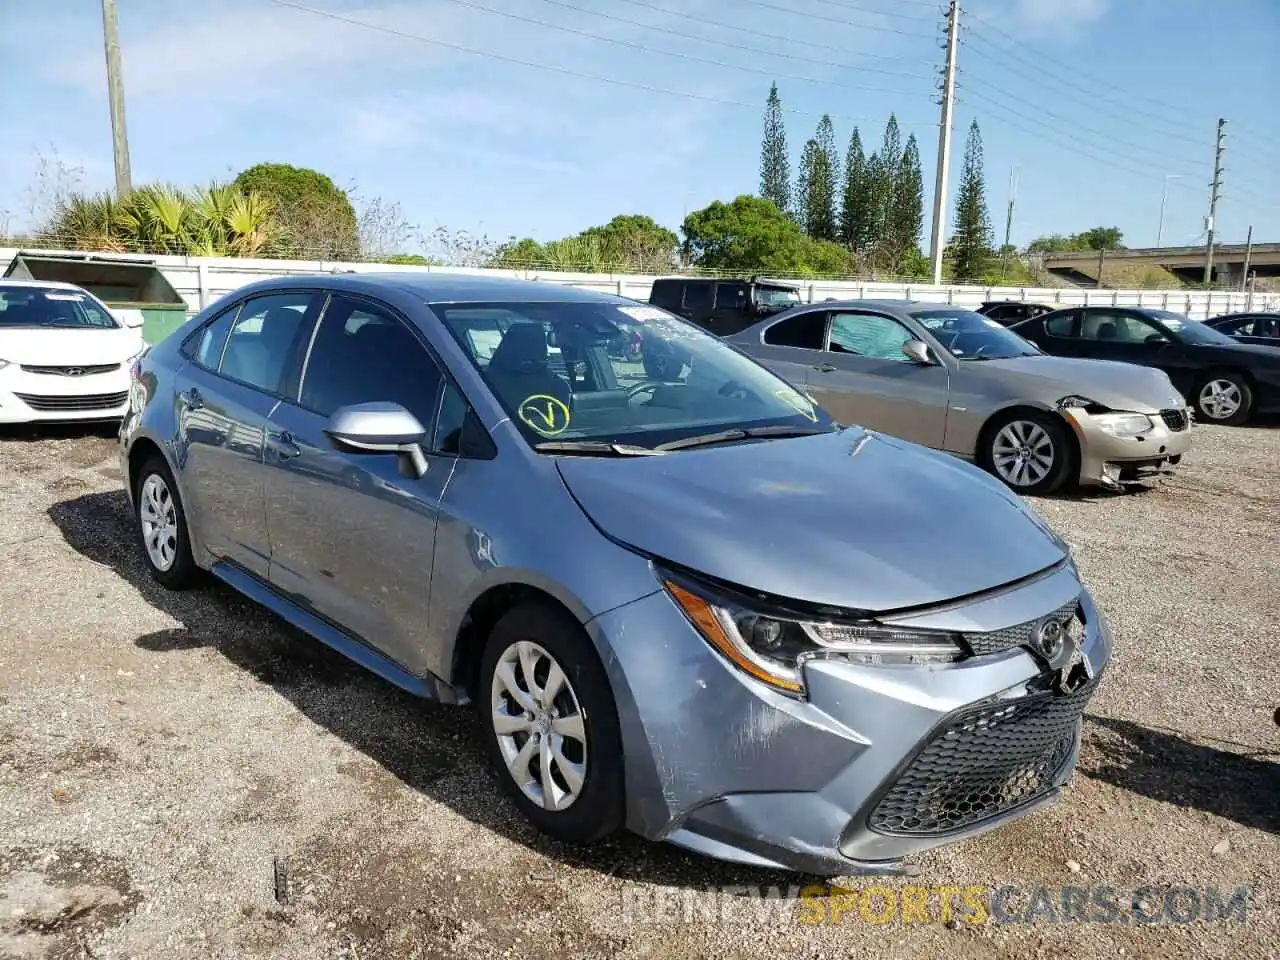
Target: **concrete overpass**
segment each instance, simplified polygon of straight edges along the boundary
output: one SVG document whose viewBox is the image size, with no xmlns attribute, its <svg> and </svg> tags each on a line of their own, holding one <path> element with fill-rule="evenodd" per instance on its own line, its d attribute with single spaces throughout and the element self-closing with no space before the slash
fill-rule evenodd
<svg viewBox="0 0 1280 960">
<path fill-rule="evenodd" d="M 1184 246 L 1103 251 L 1087 251 L 1044 254 L 1042 263 L 1047 271 L 1078 286 L 1097 286 L 1100 268 L 1105 281 L 1108 270 L 1117 266 L 1154 266 L 1164 268 L 1187 283 L 1202 283 L 1206 250 L 1205 246 L 1189 247 Z M 1241 289 L 1245 279 L 1243 275 L 1246 250 L 1249 249 L 1249 271 L 1260 277 L 1280 277 L 1280 243 L 1253 244 L 1251 249 L 1244 244 L 1214 245 L 1213 281 L 1235 289 Z"/>
</svg>

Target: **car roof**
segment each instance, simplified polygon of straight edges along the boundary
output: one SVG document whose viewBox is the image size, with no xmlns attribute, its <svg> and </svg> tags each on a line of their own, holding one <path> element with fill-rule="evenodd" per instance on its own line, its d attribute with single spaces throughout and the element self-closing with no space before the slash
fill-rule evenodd
<svg viewBox="0 0 1280 960">
<path fill-rule="evenodd" d="M 49 281 L 0 278 L 0 288 L 7 287 L 18 287 L 39 289 L 68 290 L 82 291 L 82 288 L 72 283 L 60 281 Z"/>
<path fill-rule="evenodd" d="M 289 286 L 303 286 L 376 295 L 381 292 L 395 291 L 421 297 L 427 303 L 514 302 L 568 302 L 631 303 L 627 298 L 608 293 L 550 282 L 458 273 L 415 271 L 373 271 L 336 274 L 298 274 L 273 278 L 239 288 L 234 293 L 237 297 Z"/>
</svg>

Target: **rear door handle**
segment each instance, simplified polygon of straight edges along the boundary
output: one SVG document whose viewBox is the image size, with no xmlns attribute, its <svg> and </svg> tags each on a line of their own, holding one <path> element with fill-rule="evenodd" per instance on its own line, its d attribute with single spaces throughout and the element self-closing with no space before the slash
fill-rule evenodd
<svg viewBox="0 0 1280 960">
<path fill-rule="evenodd" d="M 204 405 L 203 398 L 198 389 L 193 387 L 184 393 L 179 393 L 179 399 L 185 408 L 189 410 L 196 410 L 201 409 Z"/>
<path fill-rule="evenodd" d="M 814 366 L 813 369 L 819 372 L 828 373 L 837 371 L 838 368 L 834 365 L 829 363 L 822 363 L 824 364 Z"/>
<path fill-rule="evenodd" d="M 268 444 L 279 460 L 286 460 L 298 457 L 302 454 L 302 449 L 295 441 L 291 433 L 287 431 L 269 432 L 267 436 Z"/>
</svg>

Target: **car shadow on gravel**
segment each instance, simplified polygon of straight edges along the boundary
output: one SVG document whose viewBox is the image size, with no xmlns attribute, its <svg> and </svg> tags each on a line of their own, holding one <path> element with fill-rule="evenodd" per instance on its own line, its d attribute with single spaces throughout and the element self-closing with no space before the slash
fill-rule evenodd
<svg viewBox="0 0 1280 960">
<path fill-rule="evenodd" d="M 776 887 L 785 893 L 821 880 L 804 875 L 724 864 L 625 833 L 586 849 L 560 844 L 533 829 L 502 794 L 476 739 L 476 728 L 471 711 L 415 698 L 366 671 L 219 582 L 188 591 L 170 592 L 151 579 L 134 534 L 131 512 L 123 491 L 88 494 L 53 504 L 47 512 L 69 546 L 94 563 L 108 567 L 136 588 L 146 601 L 182 625 L 135 638 L 138 648 L 167 656 L 208 647 L 291 702 L 303 715 L 333 733 L 407 786 L 535 852 L 577 868 L 655 885 L 723 888 Z M 368 792 L 376 798 L 387 791 L 374 787 Z"/>
<path fill-rule="evenodd" d="M 1155 800 L 1210 813 L 1249 828 L 1280 835 L 1280 763 L 1266 758 L 1277 755 L 1277 751 L 1233 752 L 1194 742 L 1171 730 L 1148 727 L 1131 721 L 1087 715 L 1086 744 L 1078 765 L 1081 774 Z"/>
</svg>

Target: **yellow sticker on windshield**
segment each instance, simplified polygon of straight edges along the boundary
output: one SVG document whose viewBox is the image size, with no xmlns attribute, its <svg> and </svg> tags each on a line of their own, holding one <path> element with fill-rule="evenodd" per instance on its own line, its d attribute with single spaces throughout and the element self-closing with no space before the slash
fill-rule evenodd
<svg viewBox="0 0 1280 960">
<path fill-rule="evenodd" d="M 818 416 L 813 404 L 809 399 L 794 390 L 782 389 L 774 392 L 776 397 L 813 422 L 817 422 Z"/>
<path fill-rule="evenodd" d="M 570 425 L 570 409 L 557 398 L 547 395 L 532 395 L 521 402 L 517 411 L 519 418 L 532 429 L 543 436 L 554 436 L 563 432 Z"/>
</svg>

